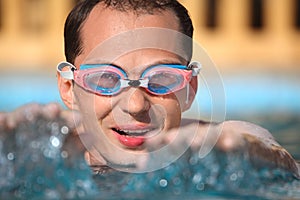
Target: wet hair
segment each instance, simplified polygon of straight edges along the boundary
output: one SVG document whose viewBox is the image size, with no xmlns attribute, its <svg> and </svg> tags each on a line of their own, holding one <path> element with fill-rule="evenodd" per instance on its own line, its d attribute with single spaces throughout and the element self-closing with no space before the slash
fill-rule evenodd
<svg viewBox="0 0 300 200">
<path fill-rule="evenodd" d="M 74 63 L 76 57 L 82 53 L 82 41 L 80 35 L 82 26 L 90 13 L 95 6 L 100 3 L 109 8 L 117 10 L 123 12 L 135 12 L 136 15 L 143 14 L 152 14 L 155 12 L 165 11 L 168 10 L 173 11 L 176 17 L 178 18 L 180 26 L 180 32 L 192 38 L 193 36 L 193 25 L 189 15 L 187 9 L 176 0 L 83 0 L 76 5 L 72 10 L 68 16 L 65 23 L 64 32 L 65 58 L 66 57 L 67 62 Z"/>
</svg>

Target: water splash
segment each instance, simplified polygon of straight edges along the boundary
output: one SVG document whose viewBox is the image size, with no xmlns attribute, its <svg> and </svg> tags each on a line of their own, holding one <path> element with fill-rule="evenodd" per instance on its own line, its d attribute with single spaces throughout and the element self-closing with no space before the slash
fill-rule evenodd
<svg viewBox="0 0 300 200">
<path fill-rule="evenodd" d="M 64 125 L 62 121 L 58 119 L 54 121 L 50 121 L 40 118 L 33 122 L 24 122 L 19 124 L 16 129 L 9 131 L 2 131 L 0 135 L 1 139 L 0 146 L 0 199 L 66 199 L 83 198 L 96 192 L 93 181 L 91 177 L 91 172 L 84 160 L 82 153 L 79 149 L 73 148 L 72 150 L 63 148 L 63 144 L 70 135 L 68 127 Z"/>
<path fill-rule="evenodd" d="M 205 158 L 200 158 L 198 152 L 188 149 L 178 160 L 167 167 L 150 173 L 136 174 L 115 171 L 107 169 L 98 174 L 93 174 L 85 162 L 82 150 L 76 146 L 69 129 L 61 119 L 50 121 L 40 118 L 34 122 L 20 123 L 16 129 L 9 131 L 0 131 L 0 199 L 108 199 L 197 199 L 201 198 L 210 199 L 243 199 L 247 198 L 264 199 L 300 199 L 300 182 L 294 178 L 292 174 L 286 171 L 272 168 L 258 168 L 253 165 L 246 152 L 235 152 L 227 153 L 214 149 Z"/>
<path fill-rule="evenodd" d="M 247 154 L 239 152 L 230 153 L 226 153 L 214 150 L 204 158 L 199 158 L 196 152 L 188 150 L 179 160 L 167 167 L 158 171 L 144 174 L 134 174 L 115 172 L 107 174 L 97 175 L 94 177 L 103 197 L 121 197 L 137 199 L 154 199 L 155 197 L 169 199 L 191 199 L 206 198 L 231 199 L 235 198 L 242 199 L 246 198 L 265 199 L 271 199 L 300 198 L 300 182 L 294 179 L 293 175 L 283 170 L 265 168 L 259 169 L 255 168 L 250 162 Z"/>
</svg>

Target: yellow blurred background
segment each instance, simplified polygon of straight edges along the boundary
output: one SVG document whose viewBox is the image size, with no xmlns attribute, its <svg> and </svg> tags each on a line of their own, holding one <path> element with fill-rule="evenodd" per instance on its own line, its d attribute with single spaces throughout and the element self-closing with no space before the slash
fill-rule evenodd
<svg viewBox="0 0 300 200">
<path fill-rule="evenodd" d="M 299 14 L 300 0 L 180 0 L 189 10 L 193 20 L 195 29 L 195 40 L 204 47 L 217 65 L 222 70 L 232 69 L 241 70 L 248 68 L 295 70 L 299 69 L 300 64 L 300 20 Z M 56 63 L 64 59 L 63 48 L 63 27 L 65 19 L 69 11 L 79 0 L 0 0 L 0 68 L 48 68 L 55 67 Z"/>
</svg>

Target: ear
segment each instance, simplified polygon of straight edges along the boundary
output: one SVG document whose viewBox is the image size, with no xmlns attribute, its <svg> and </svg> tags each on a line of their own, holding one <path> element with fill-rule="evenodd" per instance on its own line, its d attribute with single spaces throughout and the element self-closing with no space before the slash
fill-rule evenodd
<svg viewBox="0 0 300 200">
<path fill-rule="evenodd" d="M 62 77 L 61 76 L 59 72 L 57 72 L 58 89 L 59 89 L 60 94 L 61 98 L 66 106 L 70 109 L 74 109 L 75 104 L 75 99 L 72 97 L 74 97 L 73 92 L 73 85 L 72 80 L 69 80 Z"/>
<path fill-rule="evenodd" d="M 182 112 L 183 112 L 189 109 L 191 106 L 195 98 L 197 91 L 198 87 L 198 83 L 197 76 L 194 76 L 190 82 L 189 84 L 189 88 L 186 88 L 186 90 L 190 90 L 187 93 L 186 100 L 183 107 Z"/>
</svg>

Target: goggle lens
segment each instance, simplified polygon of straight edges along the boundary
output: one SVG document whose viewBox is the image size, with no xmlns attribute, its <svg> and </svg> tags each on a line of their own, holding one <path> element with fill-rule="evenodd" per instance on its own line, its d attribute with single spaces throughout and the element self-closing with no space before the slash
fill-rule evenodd
<svg viewBox="0 0 300 200">
<path fill-rule="evenodd" d="M 101 71 L 100 71 L 85 75 L 83 78 L 84 79 L 85 87 L 86 87 L 93 91 L 97 93 L 106 95 L 115 94 L 120 88 L 120 82 L 121 76 L 118 74 L 114 72 L 111 72 L 103 70 Z"/>
<path fill-rule="evenodd" d="M 155 94 L 165 94 L 170 93 L 177 90 L 184 82 L 184 77 L 180 74 L 170 72 L 166 72 L 160 71 L 154 73 L 150 76 L 148 77 L 149 81 L 148 86 L 148 90 Z"/>
</svg>

